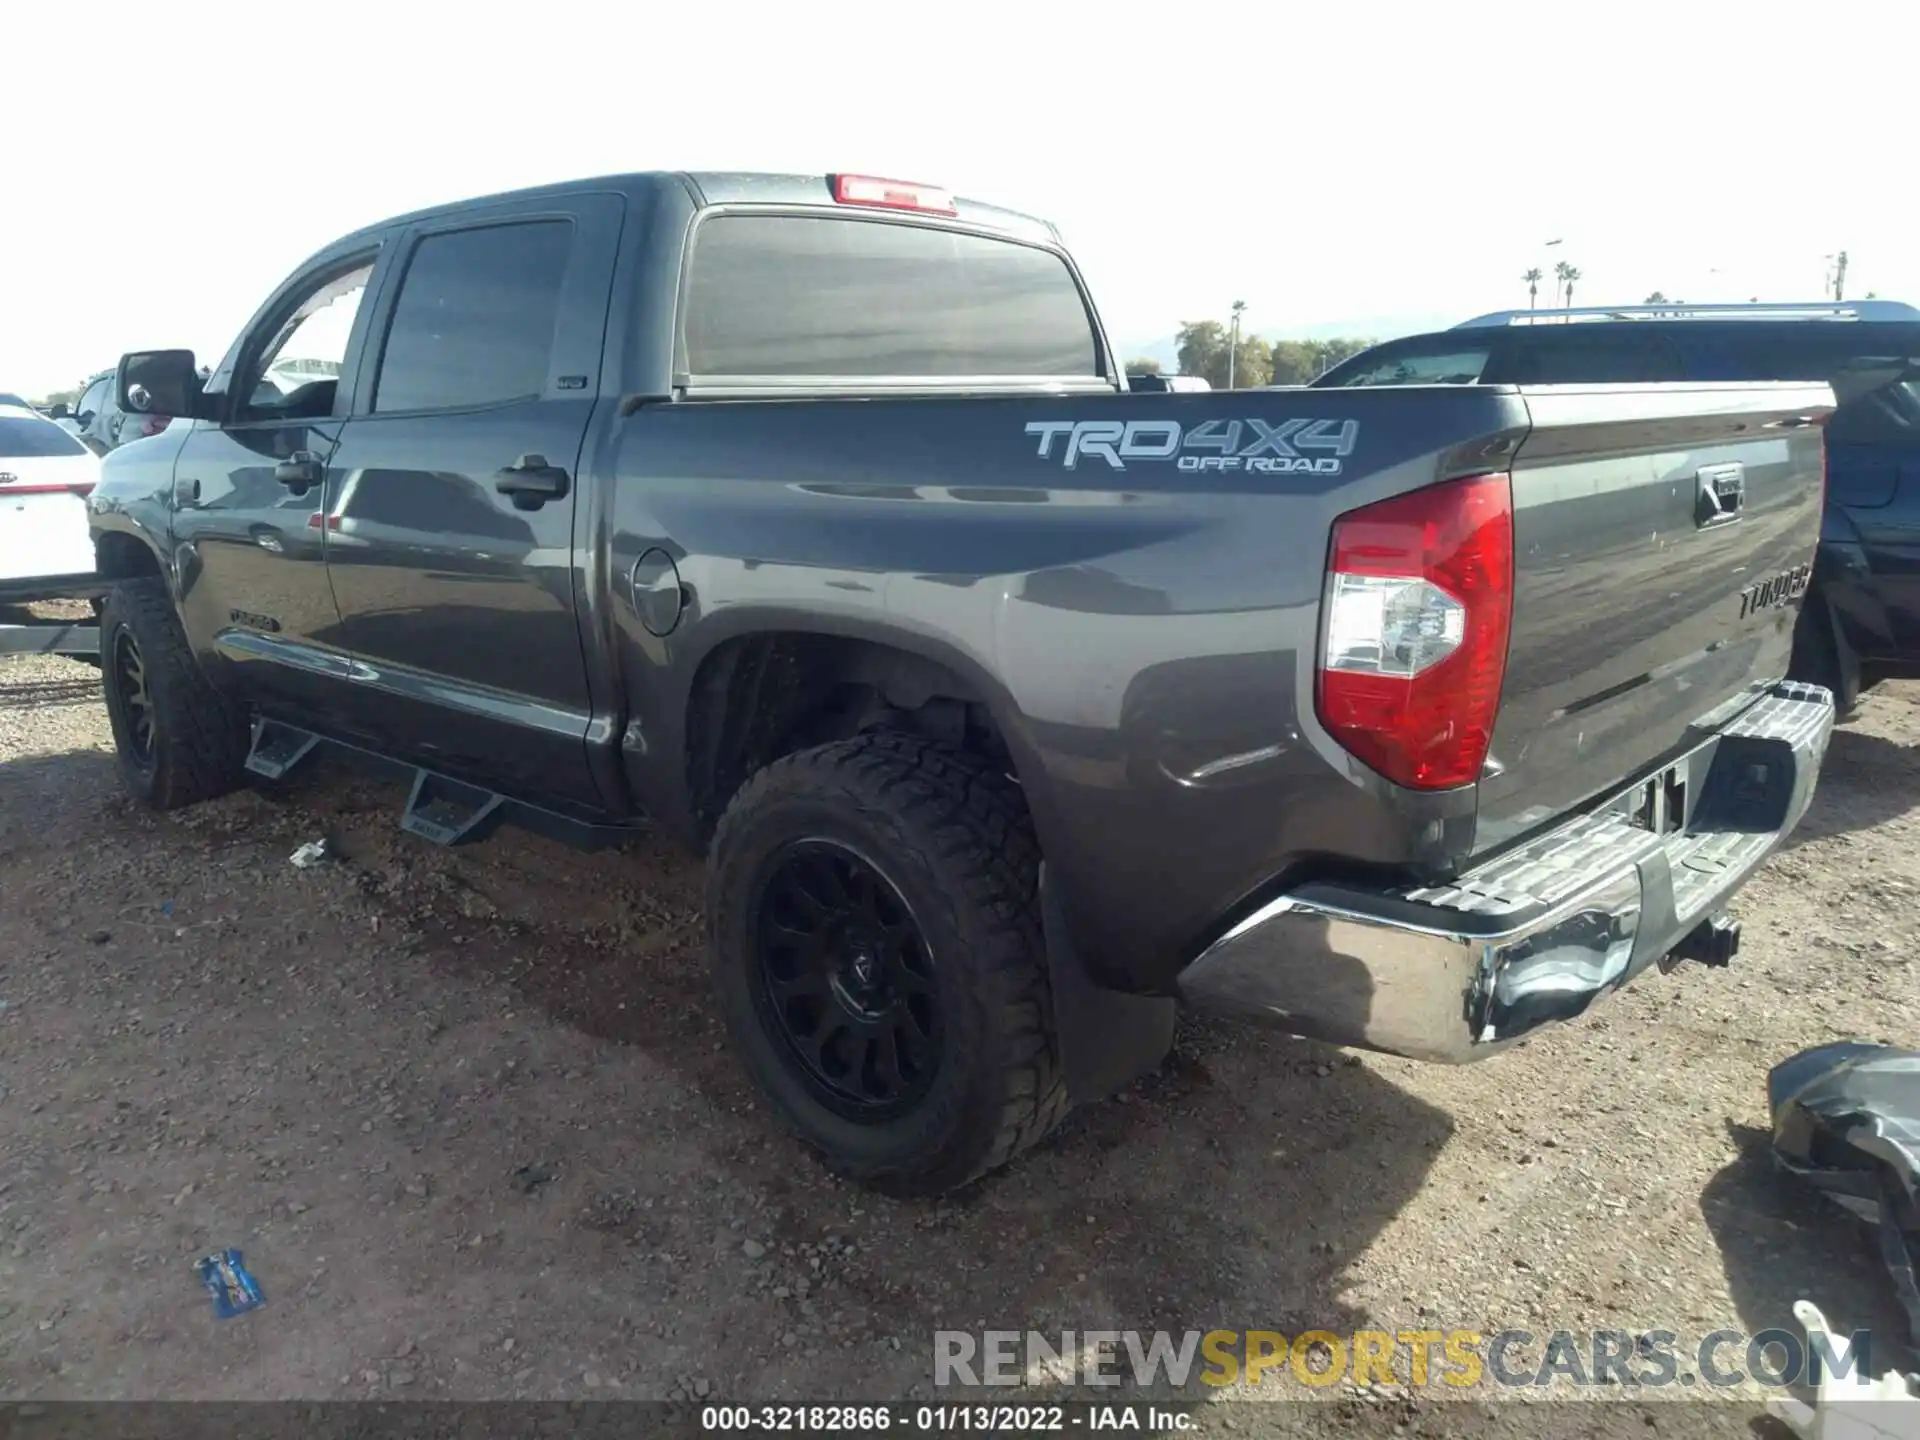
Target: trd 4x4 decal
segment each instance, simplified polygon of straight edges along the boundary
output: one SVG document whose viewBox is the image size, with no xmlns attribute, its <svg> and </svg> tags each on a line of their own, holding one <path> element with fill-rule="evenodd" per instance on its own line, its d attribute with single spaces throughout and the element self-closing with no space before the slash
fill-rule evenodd
<svg viewBox="0 0 1920 1440">
<path fill-rule="evenodd" d="M 1065 467 L 1073 470 L 1084 456 L 1099 459 L 1115 470 L 1124 470 L 1128 461 L 1175 460 L 1180 471 L 1239 471 L 1337 475 L 1357 444 L 1359 429 L 1357 421 L 1295 418 L 1272 422 L 1251 418 L 1244 420 L 1212 419 L 1186 427 L 1172 420 L 1120 420 L 1043 421 L 1027 423 L 1024 433 L 1038 439 L 1038 458 L 1056 459 L 1056 441 L 1064 441 L 1057 452 Z"/>
</svg>

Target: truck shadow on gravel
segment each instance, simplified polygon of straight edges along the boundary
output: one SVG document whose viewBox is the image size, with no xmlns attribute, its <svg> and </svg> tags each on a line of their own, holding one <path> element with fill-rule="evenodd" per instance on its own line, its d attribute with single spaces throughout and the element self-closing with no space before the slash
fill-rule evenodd
<svg viewBox="0 0 1920 1440">
<path fill-rule="evenodd" d="M 1237 1025 L 1186 1020 L 1167 1064 L 1119 1098 L 1078 1108 L 1051 1140 L 1004 1170 L 940 1201 L 889 1201 L 835 1180 L 777 1126 L 734 1063 L 705 973 L 700 864 L 662 841 L 587 856 L 514 830 L 472 850 L 434 851 L 391 833 L 391 793 L 357 798 L 334 787 L 298 799 L 337 808 L 329 828 L 382 895 L 436 897 L 423 948 L 435 966 L 504 985 L 555 1023 L 664 1068 L 700 1103 L 699 1146 L 738 1213 L 768 1217 L 740 1233 L 771 1251 L 754 1273 L 847 1226 L 850 1206 L 867 1212 L 858 1253 L 814 1298 L 861 1315 L 863 1327 L 900 1339 L 908 1374 L 928 1378 L 935 1330 L 991 1327 L 1048 1332 L 1124 1329 L 1155 1331 L 1355 1329 L 1368 1319 L 1340 1297 L 1344 1271 L 1420 1189 L 1452 1121 L 1354 1058 L 1331 1048 Z M 600 1207 L 620 1211 L 651 1192 L 645 1167 L 597 1156 L 594 1168 L 617 1182 Z M 728 1303 L 727 1330 L 767 1331 L 757 1314 L 791 1309 L 765 1296 Z M 772 1373 L 791 1361 L 806 1393 L 821 1393 L 820 1372 L 775 1349 Z M 1186 1383 L 1149 1392 L 1211 1400 L 1198 1359 Z M 718 1259 L 723 1268 L 745 1265 L 737 1250 Z M 598 1237 L 577 1231 L 572 1243 L 592 1247 Z"/>
<path fill-rule="evenodd" d="M 715 1107 L 703 1146 L 748 1210 L 779 1216 L 764 1237 L 768 1246 L 805 1245 L 844 1225 L 849 1205 L 883 1214 L 890 1236 L 837 1274 L 838 1300 L 919 1352 L 924 1376 L 936 1329 L 1000 1328 L 1081 1334 L 1090 1329 L 1187 1331 L 1353 1329 L 1367 1318 L 1339 1298 L 1344 1269 L 1409 1202 L 1453 1128 L 1444 1115 L 1329 1047 L 1238 1027 L 1186 1021 L 1167 1064 L 1119 1098 L 1080 1107 L 1046 1145 L 945 1201 L 897 1202 L 866 1195 L 827 1176 L 760 1103 L 737 1068 L 709 995 L 694 864 L 671 852 L 610 857 L 648 879 L 645 901 L 629 900 L 628 942 L 594 947 L 541 940 L 538 920 L 516 939 L 540 947 L 537 965 L 467 935 L 454 951 L 463 970 L 490 972 L 561 1023 L 665 1065 Z M 1213 1398 L 1197 1364 L 1184 1386 L 1155 1385 L 1151 1393 Z"/>
<path fill-rule="evenodd" d="M 330 774 L 158 819 L 128 812 L 107 751 L 79 750 L 0 765 L 0 859 L 21 874 L 43 871 L 49 846 L 68 860 L 32 903 L 59 977 L 116 967 L 115 1000 L 172 1016 L 167 1051 L 197 1057 L 192 1095 L 255 1094 L 241 1109 L 176 1100 L 182 1118 L 290 1156 L 304 1212 L 249 1243 L 283 1270 L 304 1262 L 303 1246 L 401 1256 L 411 1294 L 521 1295 L 508 1307 L 522 1336 L 546 1328 L 580 1351 L 598 1345 L 647 1394 L 667 1365 L 717 1377 L 730 1398 L 929 1395 L 936 1330 L 1091 1330 L 1352 1330 L 1370 1319 L 1345 1298 L 1346 1270 L 1422 1187 L 1452 1122 L 1355 1056 L 1249 1028 L 1187 1022 L 1164 1068 L 1119 1098 L 1083 1107 L 1046 1143 L 1005 1170 L 941 1201 L 892 1202 L 836 1181 L 779 1130 L 732 1060 L 705 976 L 699 864 L 660 842 L 586 855 L 514 830 L 473 849 L 441 850 L 397 831 L 397 788 Z M 566 1381 L 493 1378 L 503 1317 L 455 1327 L 316 1300 L 296 1326 L 302 1344 L 353 1350 L 366 1326 L 410 1323 L 482 1367 L 461 1384 L 489 1393 Z M 315 1040 L 268 1088 L 223 1050 L 227 1011 L 244 994 L 283 1032 Z M 294 845 L 324 833 L 338 842 L 338 860 L 305 873 L 286 864 Z M 270 917 L 292 964 L 245 929 L 210 924 L 227 913 Z M 1146 1391 L 1197 1403 L 1215 1398 L 1198 1358 L 1185 1383 Z M 136 1160 L 125 1181 L 174 1194 L 185 1179 Z M 348 1261 L 330 1283 L 344 1298 L 376 1282 Z M 218 991 L 176 1012 L 178 989 L 215 975 Z M 281 1393 L 298 1369 L 261 1371 L 262 1393 Z M 266 1179 L 250 1204 L 279 1203 L 289 1182 Z M 372 1210 L 352 1172 L 394 1192 Z M 490 1244 L 479 1261 L 463 1238 L 483 1231 Z"/>
<path fill-rule="evenodd" d="M 1727 1129 L 1739 1156 L 1711 1179 L 1701 1194 L 1701 1211 L 1720 1251 L 1729 1290 L 1742 1325 L 1749 1335 L 1776 1328 L 1803 1341 L 1804 1332 L 1791 1311 L 1795 1300 L 1808 1299 L 1821 1309 L 1833 1329 L 1843 1336 L 1863 1328 L 1872 1332 L 1870 1364 L 1875 1374 L 1890 1368 L 1912 1371 L 1920 1361 L 1907 1339 L 1901 1309 L 1878 1259 L 1874 1231 L 1774 1167 L 1767 1131 L 1731 1123 Z M 1746 1347 L 1729 1342 L 1717 1352 L 1720 1366 L 1747 1369 Z"/>
<path fill-rule="evenodd" d="M 1840 728 L 1833 731 L 1813 802 L 1804 818 L 1781 847 L 1789 850 L 1835 835 L 1875 829 L 1920 807 L 1920 746 L 1902 743 L 1856 728 Z"/>
</svg>

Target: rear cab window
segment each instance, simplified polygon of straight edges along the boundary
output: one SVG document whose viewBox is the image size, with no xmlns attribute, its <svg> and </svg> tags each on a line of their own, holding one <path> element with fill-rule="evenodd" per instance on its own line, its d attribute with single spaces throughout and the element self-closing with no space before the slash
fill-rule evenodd
<svg viewBox="0 0 1920 1440">
<path fill-rule="evenodd" d="M 65 457 L 90 453 L 81 444 L 58 425 L 37 415 L 0 413 L 0 460 L 15 459 Z"/>
<path fill-rule="evenodd" d="M 1106 386 L 1101 345 L 1078 280 L 1061 255 L 1042 246 L 963 230 L 876 218 L 722 211 L 704 216 L 695 233 L 687 273 L 681 370 L 690 385 L 716 380 L 987 379 L 1017 381 L 1097 381 Z"/>
</svg>

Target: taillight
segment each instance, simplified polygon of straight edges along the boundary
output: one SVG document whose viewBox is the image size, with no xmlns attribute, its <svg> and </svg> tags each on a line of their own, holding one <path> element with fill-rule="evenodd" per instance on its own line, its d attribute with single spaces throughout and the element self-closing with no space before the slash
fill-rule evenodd
<svg viewBox="0 0 1920 1440">
<path fill-rule="evenodd" d="M 82 497 L 88 496 L 95 487 L 96 481 L 88 480 L 81 482 L 64 482 L 58 481 L 19 483 L 9 483 L 0 488 L 0 496 L 15 496 L 29 494 L 52 494 L 69 493 Z"/>
<path fill-rule="evenodd" d="M 1317 711 L 1322 724 L 1351 753 L 1397 785 L 1426 791 L 1474 783 L 1485 762 L 1498 710 L 1510 634 L 1514 558 L 1510 478 L 1499 473 L 1453 480 L 1348 513 L 1334 523 L 1326 596 Z"/>
</svg>

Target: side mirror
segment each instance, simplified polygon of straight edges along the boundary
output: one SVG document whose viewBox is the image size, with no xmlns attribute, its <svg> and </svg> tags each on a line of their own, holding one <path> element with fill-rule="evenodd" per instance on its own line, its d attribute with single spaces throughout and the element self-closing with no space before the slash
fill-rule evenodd
<svg viewBox="0 0 1920 1440">
<path fill-rule="evenodd" d="M 48 409 L 48 418 L 58 420 L 69 418 L 70 414 L 70 408 L 66 402 L 57 402 Z"/>
<path fill-rule="evenodd" d="M 193 352 L 188 349 L 125 353 L 120 361 L 115 384 L 120 409 L 131 413 L 170 417 L 192 417 L 199 414 L 202 385 Z"/>
<path fill-rule="evenodd" d="M 83 427 L 90 426 L 95 418 L 95 412 L 91 411 L 83 411 L 74 417 L 77 424 Z"/>
</svg>

